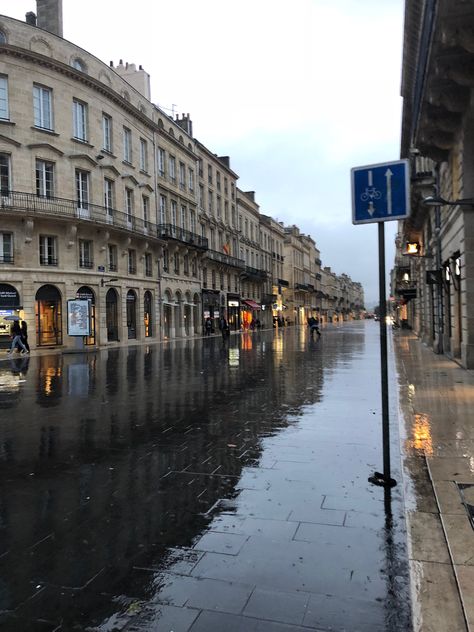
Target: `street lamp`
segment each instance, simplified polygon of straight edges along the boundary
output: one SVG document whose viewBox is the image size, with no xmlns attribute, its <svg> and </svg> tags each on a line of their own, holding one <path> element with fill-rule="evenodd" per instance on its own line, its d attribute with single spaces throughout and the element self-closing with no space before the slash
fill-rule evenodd
<svg viewBox="0 0 474 632">
<path fill-rule="evenodd" d="M 474 206 L 474 198 L 470 198 L 454 200 L 446 200 L 440 196 L 427 196 L 422 201 L 425 206 L 441 206 L 445 205 L 452 206 Z"/>
</svg>

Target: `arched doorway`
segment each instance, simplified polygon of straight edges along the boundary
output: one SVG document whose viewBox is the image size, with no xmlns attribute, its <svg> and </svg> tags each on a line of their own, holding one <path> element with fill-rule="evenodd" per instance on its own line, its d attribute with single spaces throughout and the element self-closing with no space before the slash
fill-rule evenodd
<svg viewBox="0 0 474 632">
<path fill-rule="evenodd" d="M 107 291 L 106 298 L 106 318 L 107 340 L 109 342 L 119 340 L 118 333 L 118 310 L 117 306 L 118 302 L 118 298 L 116 290 L 111 288 Z"/>
<path fill-rule="evenodd" d="M 54 346 L 62 344 L 62 322 L 61 295 L 59 291 L 55 286 L 47 284 L 38 289 L 35 297 L 36 305 L 36 324 L 37 342 L 38 346 Z"/>
<path fill-rule="evenodd" d="M 128 339 L 137 339 L 137 296 L 134 290 L 128 290 L 126 298 L 126 309 L 127 323 Z"/>
<path fill-rule="evenodd" d="M 144 296 L 144 333 L 145 337 L 153 337 L 152 307 L 152 293 L 149 291 L 145 291 Z"/>
<path fill-rule="evenodd" d="M 90 329 L 91 335 L 84 338 L 84 345 L 94 345 L 96 341 L 95 324 L 95 295 L 93 291 L 90 287 L 86 286 L 82 286 L 77 290 L 76 295 L 77 300 L 88 300 L 90 303 Z"/>
<path fill-rule="evenodd" d="M 166 291 L 164 295 L 163 310 L 163 333 L 164 337 L 169 339 L 171 337 L 172 321 L 172 316 L 173 308 L 171 302 L 172 301 L 170 292 Z"/>
<path fill-rule="evenodd" d="M 184 325 L 185 335 L 188 336 L 192 333 L 193 322 L 192 321 L 192 301 L 190 292 L 185 293 L 184 316 Z"/>
</svg>

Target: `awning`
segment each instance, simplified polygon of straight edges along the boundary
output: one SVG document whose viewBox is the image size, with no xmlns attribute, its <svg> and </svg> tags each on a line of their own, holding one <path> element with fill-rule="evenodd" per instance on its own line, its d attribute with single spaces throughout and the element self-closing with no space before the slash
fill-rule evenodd
<svg viewBox="0 0 474 632">
<path fill-rule="evenodd" d="M 249 300 L 242 300 L 242 303 L 250 307 L 255 310 L 260 310 L 261 308 L 261 306 L 259 304 L 252 300 L 248 299 Z"/>
</svg>

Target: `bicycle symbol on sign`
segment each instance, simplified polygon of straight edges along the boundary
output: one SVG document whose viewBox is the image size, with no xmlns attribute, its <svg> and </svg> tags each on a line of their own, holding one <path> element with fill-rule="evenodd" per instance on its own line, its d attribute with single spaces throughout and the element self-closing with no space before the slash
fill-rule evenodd
<svg viewBox="0 0 474 632">
<path fill-rule="evenodd" d="M 374 186 L 370 187 L 365 187 L 365 192 L 361 194 L 360 199 L 363 201 L 369 201 L 377 200 L 381 199 L 381 192 L 377 190 Z"/>
</svg>

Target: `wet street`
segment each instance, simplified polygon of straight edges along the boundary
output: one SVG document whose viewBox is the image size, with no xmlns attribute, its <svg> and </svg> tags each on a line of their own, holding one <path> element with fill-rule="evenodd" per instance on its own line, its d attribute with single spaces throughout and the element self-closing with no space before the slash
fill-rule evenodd
<svg viewBox="0 0 474 632">
<path fill-rule="evenodd" d="M 366 479 L 382 466 L 379 329 L 374 321 L 358 321 L 324 329 L 321 341 L 310 341 L 306 327 L 233 335 L 225 345 L 219 337 L 81 354 L 56 354 L 0 360 L 0 630 L 19 632 L 67 631 L 240 632 L 409 632 L 411 628 L 405 524 L 400 484 L 386 495 Z M 391 396 L 392 477 L 400 479 L 397 400 Z M 390 359 L 389 382 L 395 386 L 398 379 Z"/>
</svg>

